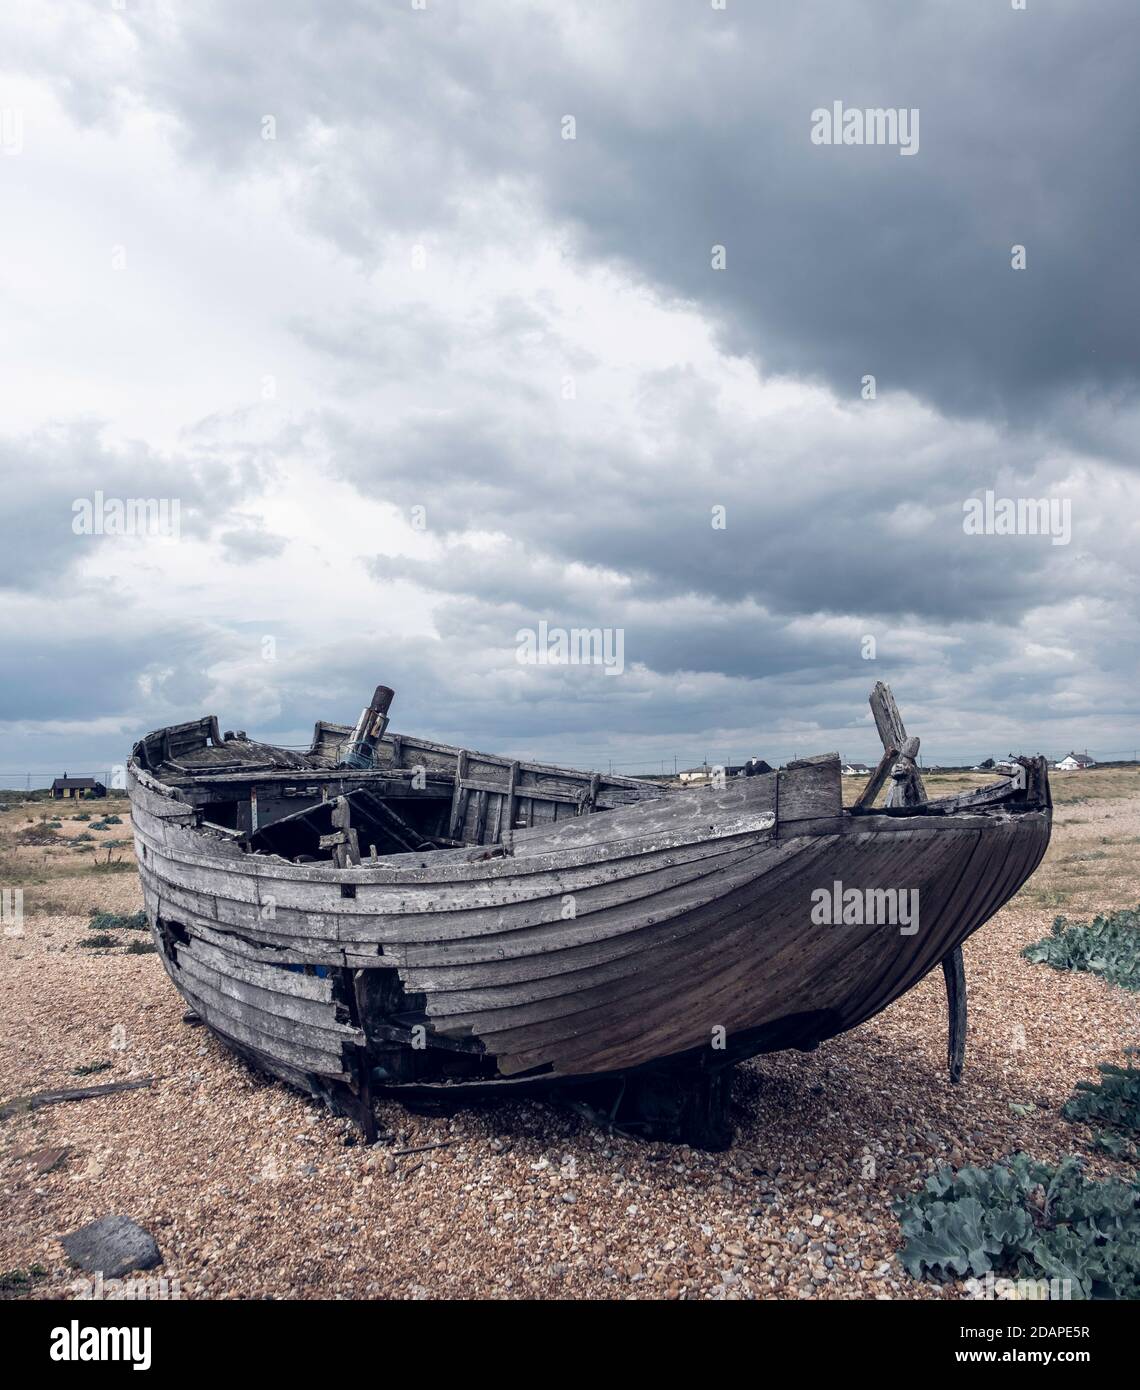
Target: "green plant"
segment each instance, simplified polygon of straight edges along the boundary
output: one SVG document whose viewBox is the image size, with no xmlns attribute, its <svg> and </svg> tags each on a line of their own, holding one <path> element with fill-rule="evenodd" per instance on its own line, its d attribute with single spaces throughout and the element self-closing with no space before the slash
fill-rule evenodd
<svg viewBox="0 0 1140 1390">
<path fill-rule="evenodd" d="M 155 953 L 156 951 L 154 944 L 148 941 L 134 941 L 129 944 L 126 949 L 125 954 L 138 954 Z"/>
<path fill-rule="evenodd" d="M 1129 1060 L 1125 1067 L 1105 1062 L 1097 1065 L 1102 1078 L 1098 1083 L 1078 1081 L 1073 1095 L 1061 1109 L 1065 1118 L 1094 1127 L 1105 1126 L 1093 1138 L 1094 1147 L 1115 1157 L 1135 1161 L 1140 1157 L 1136 1142 L 1140 1137 L 1140 1069 L 1131 1064 L 1137 1050 L 1130 1048 L 1125 1050 Z"/>
<path fill-rule="evenodd" d="M 78 944 L 83 947 L 98 949 L 113 947 L 118 944 L 116 938 L 106 933 L 101 933 L 80 939 Z"/>
<path fill-rule="evenodd" d="M 904 1239 L 901 1261 L 912 1277 L 960 1278 L 994 1272 L 1023 1278 L 1070 1279 L 1074 1297 L 1135 1299 L 1140 1297 L 1140 1183 L 1086 1179 L 1080 1159 L 1069 1157 L 1056 1166 L 1037 1163 L 1022 1153 L 986 1169 L 967 1167 L 956 1172 L 944 1167 L 927 1180 L 923 1189 L 894 1204 Z"/>
<path fill-rule="evenodd" d="M 26 1292 L 38 1281 L 47 1276 L 47 1270 L 38 1265 L 33 1265 L 26 1271 L 15 1269 L 0 1273 L 0 1297 L 8 1295 Z"/>
<path fill-rule="evenodd" d="M 1110 982 L 1131 990 L 1140 990 L 1140 908 L 1097 915 L 1091 923 L 1071 923 L 1061 915 L 1054 919 L 1050 936 L 1023 948 L 1021 955 L 1030 960 L 1060 969 L 1068 969 L 1098 974 Z"/>
<path fill-rule="evenodd" d="M 42 846 L 58 843 L 60 838 L 57 831 L 58 822 L 53 826 L 44 821 L 37 823 L 33 821 L 27 828 L 17 833 L 15 840 L 18 845 Z"/>
<path fill-rule="evenodd" d="M 123 824 L 122 818 L 117 815 L 109 814 L 104 816 L 101 820 L 92 823 L 92 828 L 97 829 L 105 829 L 113 825 Z"/>
<path fill-rule="evenodd" d="M 74 820 L 86 822 L 91 820 L 91 813 L 87 811 L 83 811 L 75 814 L 72 818 Z"/>
<path fill-rule="evenodd" d="M 112 1067 L 112 1063 L 107 1060 L 101 1060 L 88 1064 L 83 1064 L 73 1068 L 73 1074 L 79 1076 L 89 1075 L 108 1070 Z"/>
<path fill-rule="evenodd" d="M 94 932 L 104 932 L 114 930 L 147 930 L 146 914 L 143 910 L 130 915 L 121 915 L 91 909 L 89 927 Z"/>
</svg>

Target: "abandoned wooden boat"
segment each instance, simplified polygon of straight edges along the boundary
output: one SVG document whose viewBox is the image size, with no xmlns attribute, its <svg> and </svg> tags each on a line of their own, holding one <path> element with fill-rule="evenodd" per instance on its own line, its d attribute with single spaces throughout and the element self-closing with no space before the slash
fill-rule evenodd
<svg viewBox="0 0 1140 1390">
<path fill-rule="evenodd" d="M 960 947 L 1033 873 L 1050 839 L 1051 805 L 1044 758 L 1020 759 L 1000 782 L 961 796 L 927 801 L 915 754 L 887 687 L 879 685 L 871 698 L 885 754 L 856 806 L 843 809 L 837 755 L 803 759 L 777 771 L 689 789 L 481 754 L 387 731 L 391 691 L 381 687 L 354 727 L 319 722 L 307 752 L 275 747 L 220 728 L 212 717 L 150 733 L 132 751 L 128 776 L 135 841 L 147 915 L 168 973 L 190 1006 L 227 1045 L 260 1068 L 323 1097 L 371 1131 L 373 1096 L 391 1093 L 419 1099 L 586 1083 L 634 1128 L 709 1145 L 725 1143 L 726 1068 L 757 1052 L 813 1046 L 870 1018 L 942 962 L 950 995 L 952 1072 L 960 1071 L 966 1018 Z M 887 805 L 873 804 L 888 781 Z"/>
</svg>

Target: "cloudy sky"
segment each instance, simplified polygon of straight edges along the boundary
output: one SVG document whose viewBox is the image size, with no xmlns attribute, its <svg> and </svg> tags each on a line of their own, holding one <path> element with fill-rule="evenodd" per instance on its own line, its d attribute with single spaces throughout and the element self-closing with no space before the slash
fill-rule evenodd
<svg viewBox="0 0 1140 1390">
<path fill-rule="evenodd" d="M 207 713 L 275 742 L 305 743 L 317 717 L 350 721 L 379 680 L 397 689 L 393 727 L 479 748 L 633 771 L 690 761 L 829 751 L 869 760 L 879 750 L 865 699 L 875 679 L 888 679 L 929 760 L 1078 748 L 1130 756 L 1136 742 L 1140 181 L 1135 156 L 1140 29 L 1134 0 L 1027 0 L 724 0 L 351 0 L 325 7 L 301 0 L 6 0 L 0 20 L 0 450 L 5 542 L 0 551 L 0 766 L 6 773 L 104 770 L 144 731 Z M 625 667 L 519 664 L 517 633 L 540 623 L 622 630 Z M 1048 499 L 1071 518 L 1071 536 L 966 534 L 963 506 L 988 490 L 997 498 Z M 814 143 L 814 111 L 917 109 L 919 146 Z M 177 500 L 180 534 L 76 534 L 78 501 Z"/>
</svg>

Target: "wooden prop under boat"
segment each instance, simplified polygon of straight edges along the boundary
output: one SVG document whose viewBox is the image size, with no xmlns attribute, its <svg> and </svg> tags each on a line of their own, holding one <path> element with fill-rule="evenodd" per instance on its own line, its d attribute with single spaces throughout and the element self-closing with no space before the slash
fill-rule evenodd
<svg viewBox="0 0 1140 1390">
<path fill-rule="evenodd" d="M 319 722 L 307 753 L 258 743 L 207 718 L 151 733 L 133 748 L 127 776 L 146 913 L 168 973 L 193 1010 L 228 1046 L 259 1068 L 320 1096 L 373 1134 L 373 1097 L 391 1093 L 419 1103 L 572 1084 L 631 1130 L 715 1148 L 727 1144 L 727 1077 L 732 1063 L 764 1051 L 811 1048 L 875 1015 L 941 962 L 949 996 L 951 1079 L 961 1074 L 966 1031 L 961 944 L 1015 893 L 1039 864 L 1050 838 L 1051 802 L 1044 758 L 1019 758 L 1000 782 L 962 795 L 927 801 L 916 757 L 888 688 L 878 684 L 870 698 L 885 753 L 856 806 L 842 808 L 837 754 L 794 761 L 778 771 L 686 789 L 476 753 L 386 731 L 392 692 L 381 686 L 354 728 Z M 885 807 L 873 802 L 889 780 Z"/>
</svg>

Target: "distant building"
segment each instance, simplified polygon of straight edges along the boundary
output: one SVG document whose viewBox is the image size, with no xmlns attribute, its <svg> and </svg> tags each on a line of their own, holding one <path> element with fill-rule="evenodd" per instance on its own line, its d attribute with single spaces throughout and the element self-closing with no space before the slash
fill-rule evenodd
<svg viewBox="0 0 1140 1390">
<path fill-rule="evenodd" d="M 860 762 L 852 762 L 843 765 L 841 771 L 843 775 L 854 775 L 869 776 L 872 770 L 869 766 Z"/>
<path fill-rule="evenodd" d="M 708 764 L 703 766 L 682 770 L 679 774 L 679 780 L 684 783 L 687 782 L 693 782 L 708 779 L 711 773 L 711 768 Z"/>
<path fill-rule="evenodd" d="M 725 778 L 735 778 L 747 775 L 756 775 L 751 769 L 754 762 L 760 762 L 760 770 L 772 771 L 767 764 L 758 759 L 746 764 L 707 764 L 681 771 L 678 775 L 681 782 L 686 783 L 708 780 L 716 773 L 722 773 Z"/>
<path fill-rule="evenodd" d="M 1056 770 L 1072 771 L 1094 767 L 1097 763 L 1086 753 L 1071 752 L 1064 758 L 1053 765 Z"/>
<path fill-rule="evenodd" d="M 65 773 L 64 777 L 54 779 L 49 793 L 53 799 L 77 799 L 106 797 L 107 791 L 105 785 L 91 777 L 70 777 Z"/>
<path fill-rule="evenodd" d="M 745 766 L 745 776 L 751 776 L 762 775 L 770 773 L 774 770 L 769 763 L 763 759 L 757 758 L 750 759 Z"/>
</svg>

